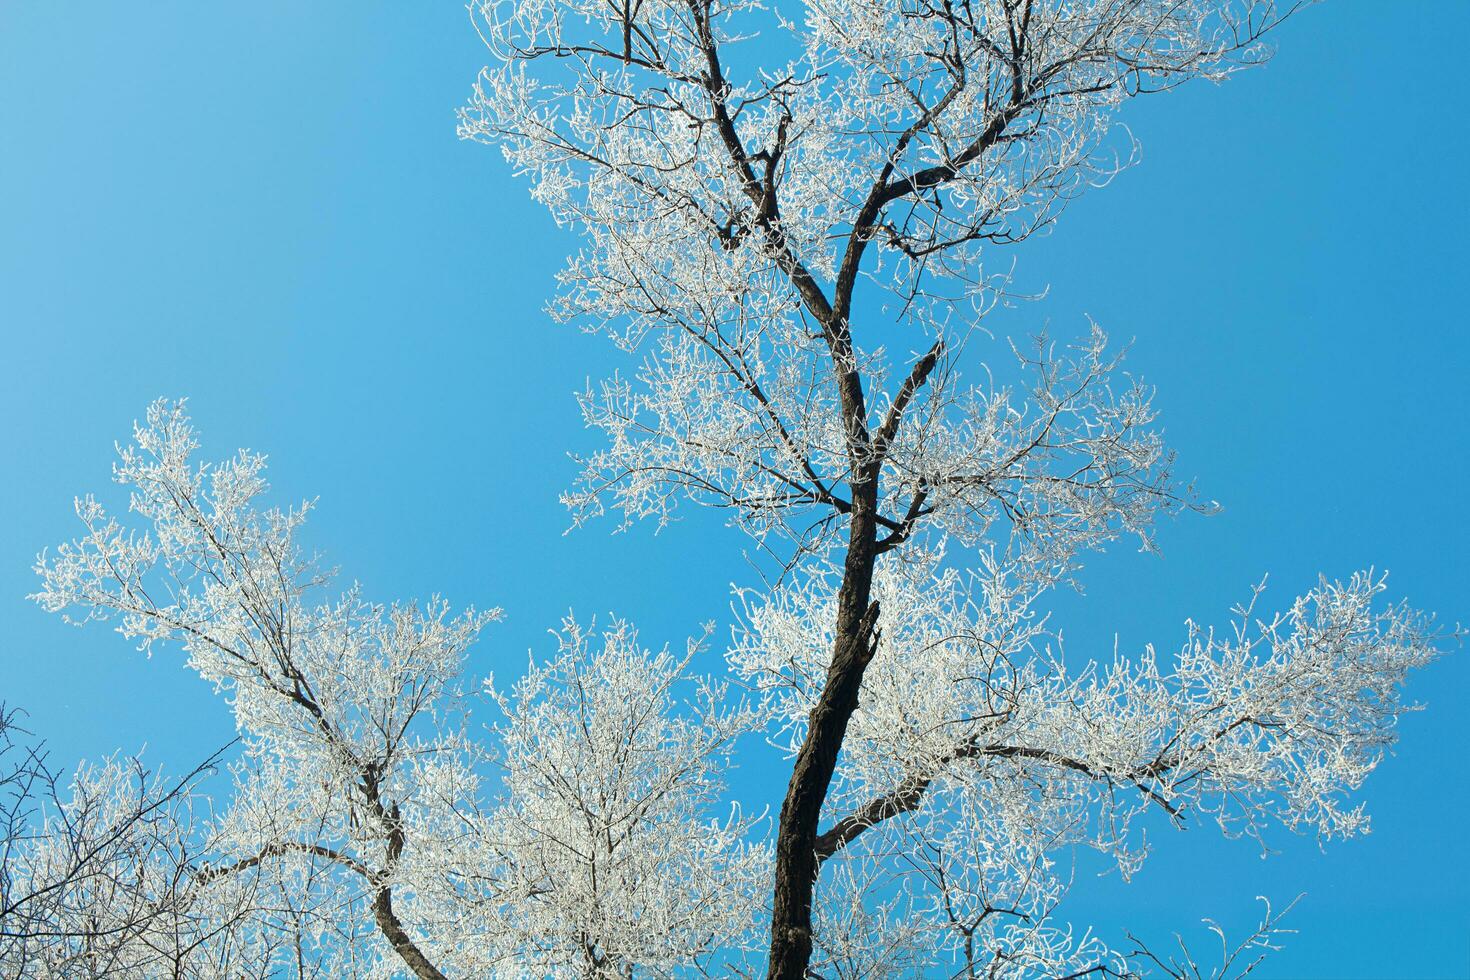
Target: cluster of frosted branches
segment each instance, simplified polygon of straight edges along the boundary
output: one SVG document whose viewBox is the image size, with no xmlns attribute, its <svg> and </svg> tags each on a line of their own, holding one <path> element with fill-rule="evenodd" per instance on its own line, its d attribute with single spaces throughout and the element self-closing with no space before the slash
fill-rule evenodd
<svg viewBox="0 0 1470 980">
<path fill-rule="evenodd" d="M 877 254 L 871 278 L 908 296 L 928 279 L 966 278 L 986 241 L 1016 242 L 1047 222 L 1083 186 L 1104 181 L 1129 157 L 1130 144 L 1110 145 L 1113 112 L 1127 97 L 1197 78 L 1216 79 L 1266 56 L 1260 37 L 1290 10 L 1265 0 L 1115 0 L 1075 3 L 992 0 L 957 4 L 885 0 L 806 4 L 669 0 L 485 0 L 477 5 L 482 33 L 497 61 L 483 72 L 461 125 L 464 135 L 497 143 L 559 220 L 579 225 L 588 243 L 567 268 L 563 311 L 623 322 L 630 333 L 702 313 L 720 315 L 752 300 L 766 319 L 794 309 L 802 285 L 791 275 L 798 263 L 815 275 L 839 275 L 851 230 L 872 241 Z"/>
<path fill-rule="evenodd" d="M 506 801 L 491 814 L 484 834 L 499 856 L 506 891 L 525 896 L 521 902 L 506 904 L 522 967 L 536 973 L 624 976 L 636 966 L 640 974 L 660 976 L 737 954 L 754 927 L 766 865 L 761 853 L 747 844 L 752 822 L 736 809 L 721 820 L 716 817 L 736 738 L 753 726 L 752 712 L 731 701 L 726 684 L 690 679 L 686 670 L 701 646 L 691 643 L 684 656 L 642 649 L 632 628 L 618 621 L 598 636 L 570 619 L 563 624 L 560 656 L 543 666 L 532 666 L 507 695 L 497 695 L 506 720 L 496 728 L 496 756 L 505 771 Z"/>
<path fill-rule="evenodd" d="M 1243 978 L 1251 973 L 1272 953 L 1280 950 L 1285 936 L 1296 931 L 1282 926 L 1281 921 L 1294 907 L 1301 898 L 1294 899 L 1279 911 L 1275 910 L 1268 899 L 1258 896 L 1264 907 L 1262 919 L 1251 933 L 1232 947 L 1223 929 L 1211 919 L 1203 920 L 1219 945 L 1219 964 L 1213 968 L 1204 967 L 1182 937 L 1175 933 L 1175 950 L 1167 952 L 1154 949 L 1130 933 L 1129 937 L 1135 947 L 1130 954 L 1135 964 L 1151 973 L 1179 980 L 1198 980 L 1231 977 Z"/>
<path fill-rule="evenodd" d="M 880 521 L 885 533 L 879 548 L 887 551 L 916 538 L 957 540 L 974 546 L 1003 535 L 1014 558 L 1041 578 L 1064 573 L 1075 556 L 1127 531 L 1147 545 L 1156 516 L 1192 504 L 1189 491 L 1171 484 L 1172 457 L 1154 424 L 1151 389 L 1119 374 L 1105 335 L 1095 328 L 1086 340 L 1064 348 L 1041 338 L 1029 352 L 1017 351 L 1019 385 L 981 388 L 964 384 L 950 357 L 930 356 L 927 385 L 879 406 L 903 425 L 882 426 Z M 635 382 L 615 377 L 582 395 L 584 418 L 608 437 L 607 447 L 585 457 L 581 484 L 564 498 L 581 521 L 611 503 L 628 518 L 652 517 L 664 523 L 681 497 L 730 509 L 735 520 L 758 540 L 784 530 L 797 540 L 796 558 L 825 555 L 841 542 L 842 517 L 853 507 L 847 489 L 853 465 L 847 452 L 832 380 L 777 356 L 770 368 L 759 337 L 721 357 L 663 336 Z"/>
<path fill-rule="evenodd" d="M 195 787 L 214 759 L 180 779 L 168 780 L 144 767 L 138 759 L 115 756 L 100 764 L 80 767 L 65 785 L 46 760 L 45 749 L 18 726 L 16 712 L 0 709 L 0 906 L 0 974 L 8 977 L 149 976 L 165 972 L 167 966 L 209 956 L 217 965 L 239 964 L 239 950 L 213 945 L 221 925 L 248 913 L 239 895 L 216 895 L 207 911 L 203 909 L 188 871 L 197 837 L 194 827 L 209 807 Z"/>
<path fill-rule="evenodd" d="M 1093 974 L 1127 975 L 1127 959 L 1090 932 L 1077 932 L 1053 914 L 1066 889 L 1050 854 L 1068 827 L 1051 813 L 1029 808 L 1024 800 L 984 799 L 973 793 L 953 793 L 943 788 L 923 827 L 897 819 L 835 855 L 824 865 L 823 888 L 816 911 L 816 970 L 823 976 L 877 977 L 894 975 L 933 976 L 1058 977 Z"/>
<path fill-rule="evenodd" d="M 1173 486 L 1172 457 L 1154 423 L 1151 390 L 1129 377 L 1117 378 L 1120 355 L 1108 353 L 1106 336 L 1094 326 L 1090 337 L 1063 350 L 1041 337 L 1030 352 L 1016 352 L 1023 372 L 1024 396 L 1004 385 L 987 390 L 957 385 L 948 377 L 932 379 L 913 403 L 884 454 L 883 511 L 904 516 L 879 546 L 892 547 L 910 540 L 916 527 L 931 531 L 927 538 L 979 546 L 1004 537 L 1009 558 L 1029 575 L 1046 581 L 1066 572 L 1078 554 L 1098 548 L 1121 533 L 1133 534 L 1148 550 L 1151 528 L 1158 515 L 1194 504 L 1189 490 Z"/>
<path fill-rule="evenodd" d="M 962 383 L 954 362 L 970 326 L 935 307 L 950 283 L 977 280 L 981 245 L 1024 239 L 1082 187 L 1104 180 L 1122 161 L 1108 141 L 1113 110 L 1127 97 L 1194 78 L 1215 79 L 1265 56 L 1260 36 L 1287 12 L 1264 0 L 1120 0 L 1086 3 L 810 3 L 798 11 L 748 2 L 487 0 L 477 7 L 484 37 L 498 61 L 482 74 L 460 128 L 465 136 L 498 144 L 557 219 L 583 231 L 587 242 L 564 273 L 554 312 L 647 351 L 639 372 L 591 387 L 582 400 L 587 422 L 608 434 L 608 447 L 586 457 L 584 479 L 566 499 L 581 518 L 612 503 L 628 517 L 665 519 L 680 496 L 726 508 L 758 538 L 781 527 L 804 549 L 819 550 L 855 496 L 847 488 L 870 458 L 890 472 L 888 530 L 907 535 L 931 512 L 960 518 L 970 532 L 988 525 L 1019 476 L 1043 475 L 1026 489 L 1048 494 L 1042 511 L 1067 507 L 1066 521 L 1142 523 L 1132 491 L 1158 492 L 1167 480 L 1145 396 L 1108 393 L 1100 350 L 1089 349 L 1078 363 L 1037 362 L 1043 396 L 1032 407 Z M 915 352 L 895 377 L 881 336 L 853 310 L 853 287 L 860 279 L 900 293 L 907 332 L 896 348 Z M 1040 435 L 1044 443 L 1019 473 L 995 471 L 1026 444 L 1005 436 Z M 861 378 L 871 413 L 843 389 L 846 374 Z M 756 40 L 783 60 L 749 59 Z M 1062 469 L 1058 444 L 1076 454 L 1077 469 Z M 922 410 L 903 413 L 925 386 Z M 1124 484 L 1112 467 L 1127 455 Z M 1010 513 L 1023 526 L 1037 514 Z"/>
<path fill-rule="evenodd" d="M 1399 692 L 1408 672 L 1437 656 L 1433 624 L 1403 604 L 1383 606 L 1384 579 L 1367 572 L 1320 585 L 1274 616 L 1256 613 L 1254 596 L 1223 634 L 1189 623 L 1185 644 L 1170 658 L 1155 653 L 1070 668 L 1035 610 L 1040 593 L 1006 564 L 988 558 L 976 572 L 962 573 L 931 555 L 927 561 L 881 565 L 873 595 L 884 611 L 860 702 L 848 725 L 843 762 L 824 806 L 826 830 L 817 838 L 818 859 L 842 863 L 834 879 L 871 896 L 883 896 L 912 957 L 931 949 L 938 964 L 983 950 L 987 970 L 1021 935 L 1059 971 L 1067 948 L 1047 919 L 1066 888 L 1052 866 L 1071 846 L 1091 846 L 1115 860 L 1126 875 L 1137 869 L 1148 850 L 1136 825 L 1152 809 L 1181 824 L 1197 813 L 1217 822 L 1226 833 L 1260 837 L 1270 821 L 1326 839 L 1365 831 L 1363 809 L 1349 800 L 1392 743 L 1396 721 L 1409 709 Z M 737 673 L 763 692 L 778 744 L 797 752 L 830 667 L 835 572 L 792 582 L 767 597 L 747 593 L 730 660 Z M 1079 955 L 1097 957 L 1093 939 Z"/>
</svg>

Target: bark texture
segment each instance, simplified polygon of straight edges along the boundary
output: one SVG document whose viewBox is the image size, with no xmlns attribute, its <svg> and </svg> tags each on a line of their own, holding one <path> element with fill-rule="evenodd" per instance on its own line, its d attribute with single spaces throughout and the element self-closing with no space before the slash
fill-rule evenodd
<svg viewBox="0 0 1470 980">
<path fill-rule="evenodd" d="M 826 683 L 811 718 L 807 736 L 798 754 L 778 822 L 769 978 L 804 978 L 812 952 L 812 902 L 819 866 L 817 848 L 819 819 L 851 716 L 856 709 L 863 675 L 873 652 L 879 607 L 870 598 L 876 555 L 876 478 L 855 492 L 848 551 L 840 590 L 833 653 Z"/>
</svg>

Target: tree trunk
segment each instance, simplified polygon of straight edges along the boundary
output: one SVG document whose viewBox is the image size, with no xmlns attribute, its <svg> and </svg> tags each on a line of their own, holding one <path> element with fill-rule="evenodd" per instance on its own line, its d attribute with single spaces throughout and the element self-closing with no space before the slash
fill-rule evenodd
<svg viewBox="0 0 1470 980">
<path fill-rule="evenodd" d="M 807 735 L 798 753 L 778 823 L 769 968 L 770 980 L 801 980 L 806 974 L 812 951 L 812 900 L 819 868 L 815 847 L 820 816 L 850 718 L 857 707 L 862 677 L 872 654 L 878 608 L 870 599 L 876 552 L 877 477 L 873 474 L 854 488 L 849 543 L 839 595 L 833 651 L 825 686 L 811 715 Z"/>
<path fill-rule="evenodd" d="M 382 934 L 418 980 L 448 980 L 445 976 L 427 957 L 404 928 L 393 907 L 391 887 L 380 879 L 372 905 L 375 922 Z M 370 806 L 387 829 L 385 878 L 396 867 L 404 849 L 406 841 L 399 805 L 395 803 L 390 807 L 384 807 L 381 800 L 377 773 L 370 769 L 363 776 L 362 788 Z"/>
<path fill-rule="evenodd" d="M 403 927 L 392 907 L 391 889 L 384 887 L 378 890 L 374 898 L 373 909 L 376 924 L 395 951 L 419 980 L 447 980 L 444 974 L 433 965 L 416 945 Z"/>
</svg>

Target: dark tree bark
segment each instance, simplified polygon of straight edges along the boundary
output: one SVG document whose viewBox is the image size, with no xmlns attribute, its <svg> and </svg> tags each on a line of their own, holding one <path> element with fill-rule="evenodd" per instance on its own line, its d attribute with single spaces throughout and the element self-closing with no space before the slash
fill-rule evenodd
<svg viewBox="0 0 1470 980">
<path fill-rule="evenodd" d="M 819 819 L 850 719 L 856 709 L 863 675 L 873 653 L 879 606 L 871 601 L 871 588 L 877 553 L 877 481 L 875 473 L 855 487 L 848 549 L 838 600 L 838 613 L 832 657 L 825 686 L 811 715 L 807 735 L 797 757 L 778 823 L 769 968 L 769 978 L 804 978 L 812 952 L 812 902 L 819 869 L 817 846 Z"/>
<path fill-rule="evenodd" d="M 399 956 L 419 980 L 447 980 L 444 974 L 432 964 L 410 937 L 393 910 L 391 888 L 383 887 L 374 895 L 373 910 L 375 921 L 382 933 Z"/>
</svg>

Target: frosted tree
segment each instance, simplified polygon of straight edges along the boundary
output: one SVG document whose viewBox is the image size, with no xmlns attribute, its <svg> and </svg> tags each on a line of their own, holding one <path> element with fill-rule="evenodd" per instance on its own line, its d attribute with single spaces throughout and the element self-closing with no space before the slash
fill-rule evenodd
<svg viewBox="0 0 1470 980">
<path fill-rule="evenodd" d="M 130 488 L 130 510 L 144 525 L 127 527 L 90 496 L 76 503 L 85 534 L 40 563 L 44 586 L 36 598 L 49 609 L 76 609 L 78 620 L 108 619 L 146 650 L 171 640 L 184 647 L 190 666 L 229 697 L 245 746 L 235 772 L 237 804 L 211 830 L 219 860 L 198 865 L 195 881 L 226 888 L 243 876 L 267 892 L 293 891 L 282 920 L 260 925 L 293 937 L 289 945 L 309 947 L 330 936 L 330 950 L 303 951 L 300 958 L 357 964 L 359 931 L 338 929 L 338 917 L 354 907 L 372 920 L 395 951 L 418 971 L 429 961 L 410 937 L 395 904 L 395 890 L 414 887 L 415 854 L 455 846 L 438 811 L 470 780 L 452 721 L 452 697 L 462 652 L 489 617 L 473 613 L 451 616 L 443 603 L 388 609 L 366 603 L 355 590 L 331 599 L 321 591 L 328 577 L 293 542 L 308 508 L 260 510 L 255 501 L 265 490 L 262 456 L 244 452 L 214 468 L 195 463 L 193 432 L 180 407 L 155 404 L 115 466 L 115 478 Z"/>
<path fill-rule="evenodd" d="M 607 436 L 565 498 L 579 521 L 607 511 L 664 523 L 681 500 L 722 508 L 783 566 L 782 584 L 758 606 L 732 654 L 736 670 L 765 690 L 794 761 L 773 844 L 769 976 L 803 977 L 818 941 L 833 964 L 848 954 L 813 933 L 819 871 L 837 855 L 854 861 L 844 880 L 881 898 L 888 918 L 926 917 L 931 926 L 889 923 L 922 950 L 945 929 L 973 971 L 1037 973 L 1119 969 L 1087 939 L 1045 924 L 1060 890 L 1049 853 L 1088 840 L 1131 869 L 1141 857 L 1128 830 L 1141 806 L 1211 812 L 1231 831 L 1255 832 L 1266 813 L 1329 835 L 1358 829 L 1361 815 L 1337 801 L 1378 759 L 1400 709 L 1396 683 L 1433 653 L 1426 627 L 1408 610 L 1369 611 L 1382 582 L 1368 575 L 1318 588 L 1283 615 L 1223 638 L 1196 631 L 1175 663 L 1145 658 L 1071 673 L 1042 639 L 1034 604 L 1089 552 L 1126 533 L 1145 545 L 1156 517 L 1194 503 L 1175 482 L 1145 387 L 1119 376 L 1100 329 L 1071 350 L 1043 341 L 1019 353 L 1024 380 L 1009 388 L 963 362 L 966 342 L 1004 284 L 983 270 L 991 248 L 1021 242 L 1133 158 L 1113 118 L 1126 100 L 1198 79 L 1219 80 L 1268 56 L 1263 37 L 1295 8 L 1265 0 L 806 0 L 484 0 L 472 9 L 492 57 L 460 122 L 462 135 L 496 145 L 559 222 L 580 229 L 585 245 L 566 265 L 552 313 L 602 333 L 641 359 L 634 373 L 591 386 L 581 400 L 586 422 Z M 983 567 L 982 582 L 961 584 L 938 556 Z M 902 886 L 869 880 L 910 865 Z"/>
<path fill-rule="evenodd" d="M 461 119 L 464 136 L 497 144 L 556 218 L 583 233 L 552 313 L 604 333 L 639 361 L 581 396 L 586 423 L 606 436 L 565 498 L 576 520 L 669 521 L 681 501 L 724 509 L 775 567 L 766 587 L 740 592 L 723 677 L 699 669 L 709 632 L 681 653 L 644 648 L 631 625 L 563 623 L 555 653 L 503 688 L 465 676 L 466 654 L 496 613 L 454 612 L 443 599 L 385 607 L 334 577 L 298 540 L 309 506 L 270 507 L 259 453 L 201 465 L 182 404 L 153 404 L 114 466 L 128 512 L 79 499 L 80 536 L 39 560 L 39 603 L 78 622 L 108 621 L 143 650 L 174 648 L 227 699 L 241 737 L 226 786 L 188 782 L 182 795 L 119 763 L 83 771 L 72 793 L 11 827 L 3 901 L 25 913 L 0 955 L 72 976 L 104 949 L 112 976 L 645 976 L 765 972 L 772 977 L 1205 975 L 1195 957 L 1107 939 L 1066 920 L 1067 857 L 1089 849 L 1129 875 L 1145 860 L 1148 822 L 1215 823 L 1225 834 L 1264 837 L 1274 824 L 1329 840 L 1367 827 L 1356 791 L 1393 742 L 1405 674 L 1436 656 L 1444 635 L 1369 572 L 1322 582 L 1275 612 L 1257 586 L 1221 630 L 1190 622 L 1176 649 L 1106 657 L 1065 655 L 1045 609 L 1090 553 L 1128 535 L 1148 549 L 1157 519 L 1199 504 L 1175 478 L 1145 385 L 1125 375 L 1096 325 L 1071 344 L 1038 339 L 992 370 L 969 357 L 1006 280 L 984 270 L 992 249 L 1022 241 L 1133 158 L 1113 115 L 1126 100 L 1196 79 L 1216 80 L 1267 57 L 1262 38 L 1292 10 L 1264 0 L 809 0 L 804 4 L 670 0 L 488 0 L 473 9 L 493 57 Z M 779 814 L 731 798 L 728 774 L 757 732 L 790 756 Z M 1258 930 L 1223 956 L 1214 976 L 1240 976 L 1280 939 L 1269 909 Z M 127 844 L 96 877 L 64 851 L 115 826 Z"/>
<path fill-rule="evenodd" d="M 309 508 L 266 508 L 263 456 L 245 451 L 214 467 L 194 461 L 195 439 L 182 405 L 158 402 L 121 452 L 114 477 L 128 488 L 132 522 L 113 518 L 92 495 L 76 501 L 84 534 L 37 563 L 43 584 L 35 599 L 76 621 L 107 620 L 145 649 L 172 644 L 229 699 L 244 745 L 215 816 L 164 820 L 120 863 L 135 870 L 162 866 L 184 912 L 204 935 L 188 949 L 182 975 L 234 977 L 235 961 L 303 976 L 366 976 L 392 973 L 396 962 L 422 979 L 528 970 L 576 936 L 577 959 L 605 972 L 631 958 L 669 968 L 705 957 L 739 929 L 714 924 L 748 919 L 755 856 L 740 844 L 749 822 L 737 813 L 708 821 L 733 738 L 750 724 L 750 710 L 725 708 L 721 685 L 685 674 L 688 659 L 639 649 L 627 630 L 615 630 L 595 653 L 572 626 L 562 656 L 498 697 L 507 718 L 493 752 L 468 728 L 463 653 L 496 612 L 451 614 L 445 602 L 389 607 L 367 603 L 356 586 L 337 596 L 327 591 L 331 576 L 294 540 Z M 61 809 L 63 821 L 101 807 L 106 827 L 129 772 L 112 766 L 78 782 L 78 793 L 103 802 Z M 156 889 L 86 895 L 86 905 L 116 918 Z M 24 868 L 56 862 L 15 832 Z M 133 976 L 155 976 L 165 960 L 144 944 Z M 702 710 L 685 717 L 675 692 L 687 686 Z M 503 772 L 503 793 L 481 787 L 494 766 Z M 665 926 L 640 938 L 638 919 L 646 914 Z M 727 906 L 741 893 L 745 917 Z"/>
</svg>

